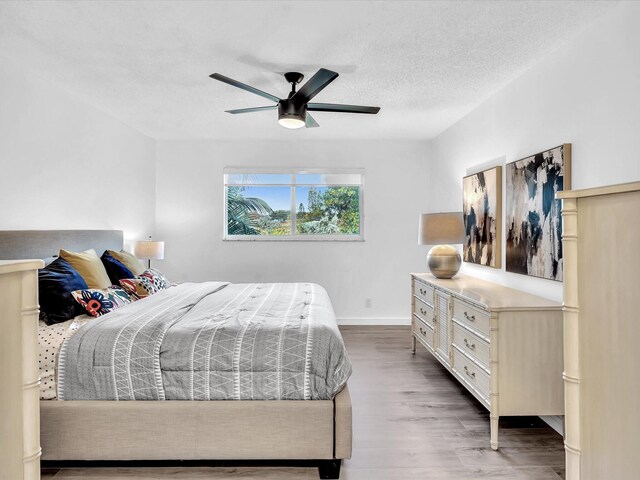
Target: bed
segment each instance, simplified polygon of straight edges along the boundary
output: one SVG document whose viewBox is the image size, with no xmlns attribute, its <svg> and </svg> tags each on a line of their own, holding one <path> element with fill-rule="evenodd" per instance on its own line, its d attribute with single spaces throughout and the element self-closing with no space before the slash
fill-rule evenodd
<svg viewBox="0 0 640 480">
<path fill-rule="evenodd" d="M 346 382 L 349 363 L 333 355 L 302 354 L 313 334 L 315 343 L 325 345 L 341 342 L 329 300 L 323 288 L 310 284 L 229 284 L 225 282 L 206 282 L 201 284 L 182 284 L 168 289 L 152 301 L 148 299 L 109 314 L 109 322 L 87 322 L 66 341 L 61 351 L 63 375 L 58 389 L 63 399 L 40 401 L 42 460 L 46 462 L 164 461 L 303 461 L 317 464 L 321 478 L 338 478 L 342 459 L 351 457 L 351 403 Z M 201 343 L 210 350 L 229 337 L 215 322 L 221 318 L 242 329 L 242 349 L 270 348 L 269 335 L 290 336 L 288 365 L 306 363 L 304 374 L 284 372 L 278 382 L 273 381 L 268 355 L 257 375 L 238 370 L 243 362 L 260 363 L 261 355 L 255 355 L 242 359 L 229 354 L 220 355 L 220 381 L 212 386 L 207 382 L 212 373 L 196 365 L 211 365 L 210 357 L 202 361 L 207 348 L 193 349 L 190 356 L 180 356 L 195 324 L 201 337 L 219 335 L 219 340 Z M 6 259 L 45 258 L 54 254 L 62 247 L 78 251 L 93 248 L 97 251 L 122 249 L 123 236 L 121 231 L 106 230 L 60 231 L 0 231 L 0 257 Z M 85 358 L 97 358 L 124 346 L 128 352 L 140 350 L 143 343 L 133 338 L 123 344 L 122 336 L 113 333 L 126 330 L 144 334 L 149 345 L 155 345 L 128 365 L 143 365 L 125 378 L 112 369 L 104 376 L 105 366 L 97 362 L 88 370 Z M 186 319 L 165 328 L 144 330 L 143 324 L 158 310 L 185 313 Z M 242 321 L 243 313 L 280 324 L 277 330 L 265 328 L 263 333 Z M 318 368 L 313 363 L 336 373 L 331 382 L 316 382 Z M 294 334 L 301 329 L 294 317 L 314 325 L 313 332 L 296 339 Z M 287 299 L 301 309 L 285 319 L 280 318 Z M 164 371 L 159 370 L 159 360 L 147 354 L 162 345 Z M 95 383 L 93 389 L 79 388 L 87 378 L 96 379 L 102 376 L 104 383 Z M 234 376 L 242 381 L 234 382 L 224 375 Z M 229 321 L 232 311 L 239 321 Z"/>
</svg>

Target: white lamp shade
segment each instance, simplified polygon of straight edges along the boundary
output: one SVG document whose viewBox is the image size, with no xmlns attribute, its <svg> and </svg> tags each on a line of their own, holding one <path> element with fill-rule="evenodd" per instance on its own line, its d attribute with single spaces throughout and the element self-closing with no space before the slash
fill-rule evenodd
<svg viewBox="0 0 640 480">
<path fill-rule="evenodd" d="M 443 213 L 420 214 L 419 221 L 418 244 L 423 245 L 458 244 L 464 243 L 465 237 L 465 233 L 462 212 L 447 212 Z"/>
<path fill-rule="evenodd" d="M 134 243 L 134 254 L 137 258 L 142 259 L 164 259 L 164 241 L 139 241 Z"/>
</svg>

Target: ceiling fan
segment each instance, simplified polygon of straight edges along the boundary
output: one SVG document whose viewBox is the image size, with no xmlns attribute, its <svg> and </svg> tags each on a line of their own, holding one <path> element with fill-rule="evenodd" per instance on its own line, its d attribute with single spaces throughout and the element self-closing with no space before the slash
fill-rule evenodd
<svg viewBox="0 0 640 480">
<path fill-rule="evenodd" d="M 285 80 L 291 84 L 291 91 L 286 99 L 282 99 L 253 87 L 217 73 L 210 75 L 211 78 L 250 92 L 268 99 L 276 103 L 275 105 L 231 110 L 226 110 L 227 113 L 236 114 L 247 113 L 274 109 L 278 108 L 278 118 L 279 124 L 287 128 L 294 129 L 304 127 L 311 128 L 320 126 L 308 112 L 314 111 L 329 112 L 375 114 L 379 113 L 380 107 L 319 103 L 309 103 L 317 94 L 340 75 L 336 72 L 322 68 L 296 92 L 296 86 L 303 80 L 304 75 L 298 72 L 288 72 L 284 74 Z"/>
</svg>

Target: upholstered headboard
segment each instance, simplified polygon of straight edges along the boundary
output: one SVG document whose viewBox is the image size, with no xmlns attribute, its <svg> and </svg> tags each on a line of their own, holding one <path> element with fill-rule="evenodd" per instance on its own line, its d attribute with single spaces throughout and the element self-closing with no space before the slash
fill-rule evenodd
<svg viewBox="0 0 640 480">
<path fill-rule="evenodd" d="M 123 246 L 123 231 L 117 230 L 0 230 L 0 259 L 6 260 L 21 259 L 41 259 L 57 255 L 60 248 L 75 251 L 81 251 L 93 248 L 100 255 L 105 249 L 120 250 Z"/>
</svg>

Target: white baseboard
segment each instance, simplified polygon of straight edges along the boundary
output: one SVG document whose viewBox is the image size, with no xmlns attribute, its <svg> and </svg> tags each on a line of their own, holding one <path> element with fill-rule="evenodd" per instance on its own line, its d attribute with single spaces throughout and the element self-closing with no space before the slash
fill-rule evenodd
<svg viewBox="0 0 640 480">
<path fill-rule="evenodd" d="M 362 326 L 371 325 L 410 325 L 410 318 L 400 317 L 388 317 L 384 318 L 374 317 L 345 317 L 341 318 L 337 318 L 338 325 L 364 325 Z"/>
<path fill-rule="evenodd" d="M 540 418 L 558 433 L 564 436 L 564 416 L 555 415 L 553 416 L 540 416 Z"/>
</svg>

